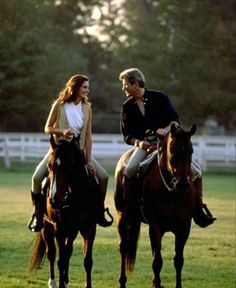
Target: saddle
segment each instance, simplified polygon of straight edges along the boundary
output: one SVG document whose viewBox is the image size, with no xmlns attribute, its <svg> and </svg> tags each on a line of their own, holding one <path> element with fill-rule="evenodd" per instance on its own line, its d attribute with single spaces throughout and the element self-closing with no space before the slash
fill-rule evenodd
<svg viewBox="0 0 236 288">
<path fill-rule="evenodd" d="M 137 174 L 134 177 L 138 178 L 139 177 L 144 174 L 147 173 L 152 164 L 157 159 L 157 155 L 158 151 L 156 147 L 157 146 L 152 146 L 152 148 L 147 152 L 149 152 L 147 156 L 139 165 Z M 124 177 L 125 177 L 124 172 L 125 169 L 129 160 L 132 155 L 134 151 L 134 149 L 132 149 L 128 151 L 129 153 L 126 159 L 122 159 L 122 169 Z"/>
<path fill-rule="evenodd" d="M 143 210 L 143 197 L 141 188 L 144 175 L 148 172 L 150 168 L 157 158 L 158 151 L 155 145 L 155 149 L 150 150 L 145 160 L 140 163 L 137 174 L 130 178 L 127 178 L 124 173 L 127 164 L 134 150 L 134 149 L 130 150 L 128 154 L 122 161 L 122 177 L 121 184 L 123 188 L 120 192 L 123 196 L 116 194 L 117 199 L 117 203 L 121 204 L 120 209 L 126 213 L 128 218 L 130 218 L 128 222 L 132 221 L 132 217 L 136 217 L 138 215 L 140 221 L 144 223 L 149 223 L 145 216 Z"/>
<path fill-rule="evenodd" d="M 158 151 L 156 148 L 155 150 L 151 152 L 151 153 L 147 155 L 146 159 L 142 161 L 139 165 L 138 173 L 141 175 L 145 174 L 146 173 L 157 158 L 157 155 Z"/>
</svg>

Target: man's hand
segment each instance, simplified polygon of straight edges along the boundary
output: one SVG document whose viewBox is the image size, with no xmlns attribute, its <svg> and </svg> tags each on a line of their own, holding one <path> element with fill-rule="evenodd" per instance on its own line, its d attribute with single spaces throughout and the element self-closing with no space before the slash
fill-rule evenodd
<svg viewBox="0 0 236 288">
<path fill-rule="evenodd" d="M 160 128 L 156 131 L 156 135 L 159 137 L 163 138 L 169 131 L 169 129 L 164 128 Z"/>
<path fill-rule="evenodd" d="M 179 126 L 179 123 L 175 121 L 172 121 L 168 126 L 164 128 L 160 128 L 156 131 L 156 135 L 160 137 L 160 138 L 164 138 L 164 137 L 170 130 L 171 125 L 174 124 L 176 125 L 174 126 Z"/>
<path fill-rule="evenodd" d="M 135 142 L 135 146 L 140 148 L 144 150 L 146 150 L 150 147 L 150 143 L 147 141 L 143 140 L 143 141 L 138 140 L 136 141 Z"/>
</svg>

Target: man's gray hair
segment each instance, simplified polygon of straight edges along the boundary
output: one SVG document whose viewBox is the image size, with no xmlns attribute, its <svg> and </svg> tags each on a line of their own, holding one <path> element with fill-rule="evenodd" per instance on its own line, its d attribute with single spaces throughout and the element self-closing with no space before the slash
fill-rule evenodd
<svg viewBox="0 0 236 288">
<path fill-rule="evenodd" d="M 145 78 L 142 72 L 137 68 L 130 68 L 121 72 L 119 76 L 119 80 L 123 80 L 124 79 L 128 82 L 133 85 L 136 82 L 138 82 L 140 87 L 143 88 L 145 84 Z"/>
</svg>

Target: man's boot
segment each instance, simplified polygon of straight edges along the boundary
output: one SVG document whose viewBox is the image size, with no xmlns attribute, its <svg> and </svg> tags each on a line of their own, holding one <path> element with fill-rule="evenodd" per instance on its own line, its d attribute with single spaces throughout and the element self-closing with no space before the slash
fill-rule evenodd
<svg viewBox="0 0 236 288">
<path fill-rule="evenodd" d="M 194 180 L 194 185 L 196 189 L 196 208 L 195 213 L 193 218 L 195 223 L 199 226 L 203 228 L 204 228 L 213 223 L 216 219 L 217 218 L 213 217 L 206 205 L 207 204 L 203 204 L 202 199 L 202 177 L 199 177 Z"/>
<path fill-rule="evenodd" d="M 44 195 L 40 193 L 38 194 L 34 193 L 31 191 L 32 202 L 34 206 L 34 212 L 28 224 L 28 228 L 33 232 L 38 232 L 44 227 L 44 223 L 43 218 L 44 218 L 45 202 L 45 197 Z"/>
<path fill-rule="evenodd" d="M 100 184 L 97 178 L 98 177 L 90 176 L 89 177 L 89 182 L 90 188 L 93 192 L 94 190 L 95 199 L 97 200 L 96 209 L 96 223 L 102 227 L 107 227 L 111 226 L 114 220 L 113 217 L 109 211 L 109 209 L 104 207 L 105 196 L 100 190 Z M 110 218 L 110 221 L 108 221 L 105 217 L 105 212 L 107 213 Z"/>
</svg>

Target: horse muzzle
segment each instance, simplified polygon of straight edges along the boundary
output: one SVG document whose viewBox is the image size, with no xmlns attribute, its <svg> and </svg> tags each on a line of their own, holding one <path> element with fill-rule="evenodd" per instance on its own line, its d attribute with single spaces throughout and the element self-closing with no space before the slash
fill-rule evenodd
<svg viewBox="0 0 236 288">
<path fill-rule="evenodd" d="M 178 181 L 176 180 L 173 184 L 174 191 L 175 190 L 179 192 L 183 192 L 187 190 L 190 184 L 190 183 L 188 178 L 182 178 Z"/>
</svg>

